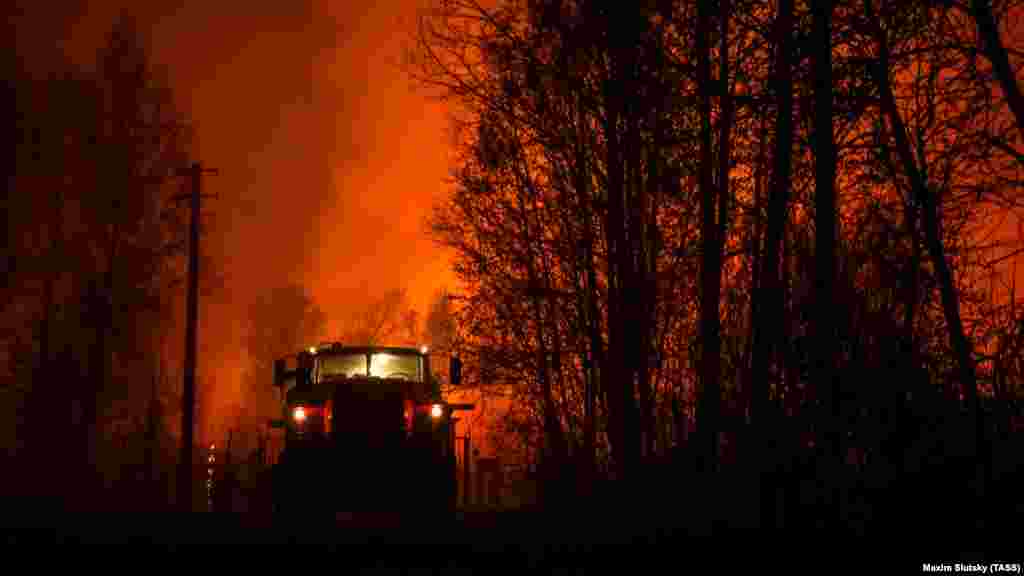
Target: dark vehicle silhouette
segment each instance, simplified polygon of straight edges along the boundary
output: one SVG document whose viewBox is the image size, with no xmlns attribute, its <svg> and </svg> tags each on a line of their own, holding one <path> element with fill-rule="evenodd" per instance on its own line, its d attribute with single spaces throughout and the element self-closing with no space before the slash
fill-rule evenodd
<svg viewBox="0 0 1024 576">
<path fill-rule="evenodd" d="M 282 390 L 283 418 L 272 425 L 285 428 L 285 445 L 272 474 L 272 498 L 274 511 L 292 513 L 364 513 L 371 512 L 448 514 L 455 511 L 457 482 L 452 413 L 467 406 L 449 404 L 442 396 L 439 380 L 431 373 L 428 348 L 350 347 L 336 343 L 306 350 L 274 362 L 274 384 Z M 461 364 L 454 356 L 451 360 L 451 384 L 458 384 Z"/>
</svg>

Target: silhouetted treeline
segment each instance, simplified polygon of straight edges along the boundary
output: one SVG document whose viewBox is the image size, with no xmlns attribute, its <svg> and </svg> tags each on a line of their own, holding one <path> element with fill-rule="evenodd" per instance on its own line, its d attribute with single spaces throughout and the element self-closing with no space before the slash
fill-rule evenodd
<svg viewBox="0 0 1024 576">
<path fill-rule="evenodd" d="M 453 103 L 460 144 L 453 192 L 430 221 L 436 237 L 456 253 L 456 271 L 466 286 L 458 312 L 458 340 L 469 382 L 514 395 L 517 410 L 503 421 L 534 455 L 565 478 L 575 471 L 628 482 L 630 500 L 662 502 L 729 489 L 713 502 L 744 502 L 736 517 L 766 526 L 816 520 L 956 518 L 967 522 L 1019 507 L 1009 474 L 1018 468 L 1020 436 L 1010 433 L 1022 384 L 1024 321 L 1013 281 L 1020 240 L 1021 119 L 1016 75 L 1007 57 L 1018 37 L 1006 29 L 1016 2 L 746 1 L 629 3 L 556 0 L 502 1 L 490 8 L 471 0 L 437 2 L 421 19 L 413 75 Z M 674 479 L 651 491 L 651 470 Z M 721 473 L 703 484 L 686 471 Z"/>
<path fill-rule="evenodd" d="M 114 22 L 93 66 L 82 68 L 30 50 L 46 42 L 25 42 L 31 31 L 48 34 L 37 22 L 19 21 L 18 42 L 12 38 L 4 48 L 5 114 L 14 113 L 5 148 L 16 152 L 6 171 L 2 348 L 4 352 L 0 374 L 5 424 L 3 493 L 50 498 L 55 505 L 76 508 L 153 507 L 169 501 L 176 426 L 180 418 L 180 393 L 175 392 L 180 353 L 179 322 L 187 205 L 174 198 L 187 190 L 188 181 L 175 175 L 189 164 L 190 127 L 176 107 L 169 85 L 152 64 L 143 33 L 127 15 Z"/>
</svg>

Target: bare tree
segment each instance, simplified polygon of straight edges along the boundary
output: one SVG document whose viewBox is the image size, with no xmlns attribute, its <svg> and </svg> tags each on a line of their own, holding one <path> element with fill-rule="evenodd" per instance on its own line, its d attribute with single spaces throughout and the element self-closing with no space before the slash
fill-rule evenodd
<svg viewBox="0 0 1024 576">
<path fill-rule="evenodd" d="M 394 289 L 385 293 L 365 307 L 353 312 L 342 320 L 340 337 L 343 342 L 350 345 L 386 345 L 401 337 L 402 331 L 406 330 L 409 318 L 408 313 L 406 291 L 402 289 Z"/>
</svg>

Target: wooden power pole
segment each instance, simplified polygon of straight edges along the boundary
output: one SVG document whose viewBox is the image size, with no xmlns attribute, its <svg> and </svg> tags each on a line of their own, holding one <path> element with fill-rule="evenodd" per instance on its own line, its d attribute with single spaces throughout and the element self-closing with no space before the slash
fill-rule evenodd
<svg viewBox="0 0 1024 576">
<path fill-rule="evenodd" d="M 186 322 L 184 380 L 182 407 L 182 438 L 178 474 L 178 504 L 182 511 L 191 511 L 192 507 L 195 388 L 198 305 L 199 251 L 199 226 L 202 174 L 207 173 L 216 174 L 216 170 L 204 170 L 198 162 L 192 164 L 188 170 L 190 178 L 190 221 L 188 265 L 188 287 L 186 309 Z"/>
</svg>

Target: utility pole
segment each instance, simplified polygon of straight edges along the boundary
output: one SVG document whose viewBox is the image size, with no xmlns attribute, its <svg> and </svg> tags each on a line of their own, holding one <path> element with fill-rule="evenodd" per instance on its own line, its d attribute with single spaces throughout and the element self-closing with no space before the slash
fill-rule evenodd
<svg viewBox="0 0 1024 576">
<path fill-rule="evenodd" d="M 204 170 L 199 162 L 192 164 L 188 170 L 191 182 L 190 201 L 190 219 L 188 277 L 188 287 L 186 309 L 186 324 L 184 378 L 182 413 L 182 442 L 180 450 L 178 477 L 178 503 L 181 511 L 192 511 L 193 462 L 196 355 L 197 327 L 198 315 L 199 233 L 200 202 L 202 197 L 201 181 L 203 172 L 217 174 L 216 170 Z"/>
</svg>

